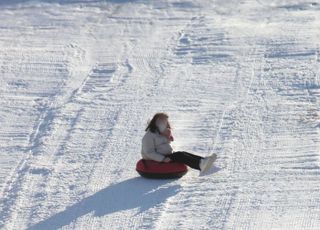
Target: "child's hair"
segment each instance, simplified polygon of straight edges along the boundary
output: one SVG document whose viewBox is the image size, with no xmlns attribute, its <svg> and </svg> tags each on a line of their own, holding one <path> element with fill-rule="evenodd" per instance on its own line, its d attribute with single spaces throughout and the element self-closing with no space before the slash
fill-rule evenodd
<svg viewBox="0 0 320 230">
<path fill-rule="evenodd" d="M 146 131 L 150 130 L 151 132 L 156 133 L 154 132 L 159 131 L 156 125 L 156 122 L 158 118 L 169 118 L 169 117 L 166 113 L 162 112 L 158 112 L 160 113 L 156 113 L 148 124 L 148 125 L 145 130 Z M 167 128 L 168 128 L 172 129 L 171 128 L 169 121 L 168 122 Z"/>
</svg>

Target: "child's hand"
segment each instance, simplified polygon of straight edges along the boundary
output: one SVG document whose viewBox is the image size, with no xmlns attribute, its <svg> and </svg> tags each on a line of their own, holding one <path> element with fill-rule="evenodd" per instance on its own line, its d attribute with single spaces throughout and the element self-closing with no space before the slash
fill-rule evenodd
<svg viewBox="0 0 320 230">
<path fill-rule="evenodd" d="M 172 135 L 171 129 L 169 128 L 168 128 L 160 134 L 162 134 L 162 135 L 166 137 L 169 141 L 173 141 L 174 139 Z"/>
<path fill-rule="evenodd" d="M 172 160 L 168 157 L 165 157 L 163 161 L 164 162 L 168 163 L 169 162 Z"/>
</svg>

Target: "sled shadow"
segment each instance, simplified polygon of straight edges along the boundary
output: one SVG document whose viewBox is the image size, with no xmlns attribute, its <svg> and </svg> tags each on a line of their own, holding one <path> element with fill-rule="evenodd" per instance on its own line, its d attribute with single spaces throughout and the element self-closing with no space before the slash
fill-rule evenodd
<svg viewBox="0 0 320 230">
<path fill-rule="evenodd" d="M 172 181 L 173 180 L 154 180 L 136 177 L 109 186 L 86 198 L 75 204 L 68 207 L 63 211 L 56 214 L 28 228 L 29 229 L 57 229 L 69 224 L 78 218 L 89 213 L 93 213 L 93 215 L 98 217 L 124 210 L 139 208 L 138 213 L 143 212 L 164 202 L 170 197 L 178 193 L 180 186 L 178 185 L 174 185 L 162 186 Z"/>
</svg>

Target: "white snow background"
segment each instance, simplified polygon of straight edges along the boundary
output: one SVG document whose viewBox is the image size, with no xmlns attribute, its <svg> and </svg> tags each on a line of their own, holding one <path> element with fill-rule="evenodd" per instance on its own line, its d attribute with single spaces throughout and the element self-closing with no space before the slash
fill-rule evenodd
<svg viewBox="0 0 320 230">
<path fill-rule="evenodd" d="M 20 230 L 25 229 L 200 229 L 320 229 L 320 1 L 276 0 L 214 0 L 210 1 L 172 0 L 112 0 L 108 1 L 90 0 L 0 0 L 0 229 Z M 174 149 L 187 151 L 203 156 L 214 153 L 218 155 L 214 172 L 200 177 L 198 171 L 192 169 L 180 180 L 150 180 L 140 177 L 135 170 L 135 164 L 140 158 L 141 141 L 148 118 L 158 111 L 168 112 L 173 127 Z"/>
</svg>

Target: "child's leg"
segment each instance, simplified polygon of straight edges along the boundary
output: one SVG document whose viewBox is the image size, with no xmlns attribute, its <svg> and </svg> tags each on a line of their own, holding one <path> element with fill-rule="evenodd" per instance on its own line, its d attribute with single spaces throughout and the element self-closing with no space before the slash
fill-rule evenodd
<svg viewBox="0 0 320 230">
<path fill-rule="evenodd" d="M 204 158 L 200 156 L 199 156 L 183 151 L 182 151 L 173 152 L 173 153 L 167 156 L 173 161 L 183 163 L 191 167 L 192 168 L 200 170 L 199 163 L 200 165 L 200 160 Z"/>
</svg>

